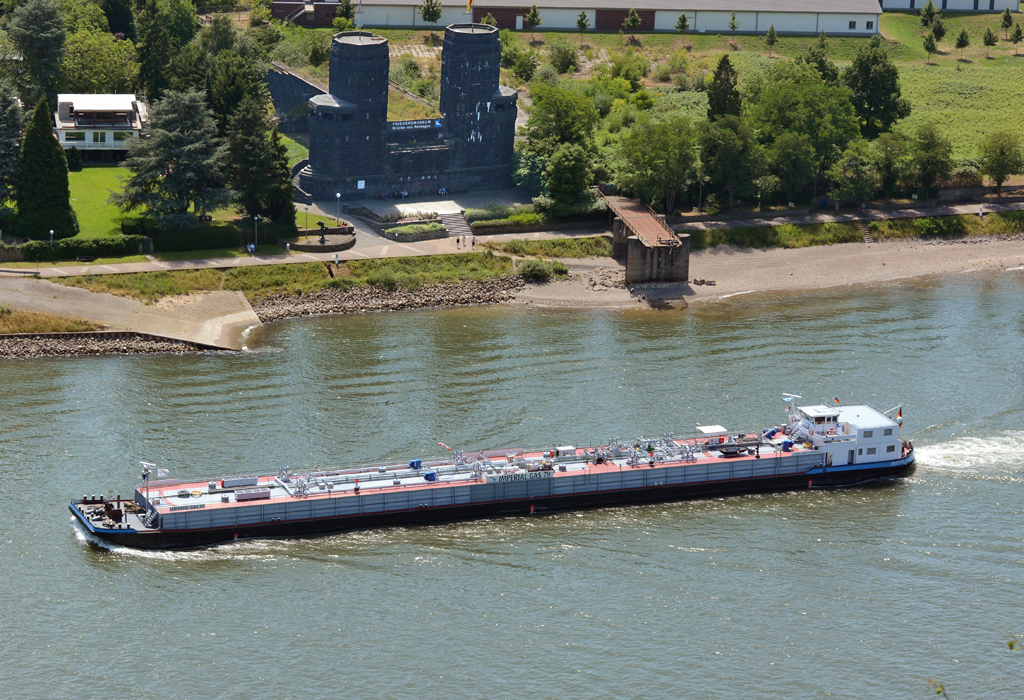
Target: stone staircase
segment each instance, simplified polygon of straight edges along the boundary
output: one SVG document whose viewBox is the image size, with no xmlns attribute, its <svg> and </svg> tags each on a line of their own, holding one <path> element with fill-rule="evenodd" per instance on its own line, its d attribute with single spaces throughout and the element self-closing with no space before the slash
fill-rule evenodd
<svg viewBox="0 0 1024 700">
<path fill-rule="evenodd" d="M 439 214 L 440 219 L 447 229 L 450 237 L 457 237 L 465 235 L 467 238 L 473 236 L 472 231 L 461 212 L 450 214 Z"/>
<path fill-rule="evenodd" d="M 858 225 L 863 234 L 864 239 L 865 243 L 876 243 L 871 233 L 867 222 L 863 221 L 857 221 Z"/>
</svg>

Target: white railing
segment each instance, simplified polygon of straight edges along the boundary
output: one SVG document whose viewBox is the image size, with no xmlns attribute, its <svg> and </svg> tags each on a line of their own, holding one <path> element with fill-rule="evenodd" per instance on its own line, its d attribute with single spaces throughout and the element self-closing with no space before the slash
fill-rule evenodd
<svg viewBox="0 0 1024 700">
<path fill-rule="evenodd" d="M 65 141 L 67 142 L 60 142 L 64 149 L 74 147 L 79 150 L 125 150 L 126 146 L 125 141 L 92 142 Z"/>
</svg>

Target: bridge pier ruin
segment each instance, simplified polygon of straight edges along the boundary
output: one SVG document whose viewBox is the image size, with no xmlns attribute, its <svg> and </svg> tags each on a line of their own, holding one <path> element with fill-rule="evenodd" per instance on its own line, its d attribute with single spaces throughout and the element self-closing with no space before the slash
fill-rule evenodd
<svg viewBox="0 0 1024 700">
<path fill-rule="evenodd" d="M 626 257 L 625 282 L 629 284 L 660 282 L 687 282 L 690 244 L 688 235 L 679 235 L 666 224 L 663 218 L 641 202 L 617 196 L 602 195 L 605 199 L 612 217 L 612 257 Z"/>
</svg>

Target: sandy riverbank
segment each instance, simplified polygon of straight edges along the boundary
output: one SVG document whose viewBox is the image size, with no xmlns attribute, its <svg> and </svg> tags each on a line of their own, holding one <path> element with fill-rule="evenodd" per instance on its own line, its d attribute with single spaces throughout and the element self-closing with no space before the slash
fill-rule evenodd
<svg viewBox="0 0 1024 700">
<path fill-rule="evenodd" d="M 572 273 L 569 280 L 524 288 L 510 303 L 558 308 L 621 307 L 679 307 L 695 303 L 711 302 L 741 294 L 777 291 L 797 291 L 848 286 L 889 284 L 908 279 L 986 271 L 1010 270 L 1024 266 L 1024 238 L 1005 237 L 946 241 L 899 240 L 870 244 L 854 243 L 796 249 L 771 249 L 767 251 L 721 247 L 691 254 L 690 279 L 714 280 L 715 285 L 675 284 L 638 285 L 629 290 L 623 283 L 623 267 L 612 260 L 566 260 Z"/>
</svg>

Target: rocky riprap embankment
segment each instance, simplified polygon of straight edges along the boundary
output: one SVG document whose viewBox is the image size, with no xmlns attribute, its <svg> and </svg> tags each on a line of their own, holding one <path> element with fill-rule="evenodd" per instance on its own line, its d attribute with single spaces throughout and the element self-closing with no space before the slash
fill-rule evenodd
<svg viewBox="0 0 1024 700">
<path fill-rule="evenodd" d="M 103 355 L 152 354 L 156 353 L 179 354 L 200 352 L 200 349 L 189 343 L 180 341 L 125 337 L 107 338 L 83 336 L 45 337 L 36 336 L 16 337 L 0 337 L 0 357 L 47 357 Z"/>
<path fill-rule="evenodd" d="M 390 291 L 373 286 L 352 287 L 347 290 L 325 289 L 298 295 L 275 294 L 252 301 L 251 306 L 263 323 L 287 318 L 322 314 L 359 313 L 448 306 L 460 306 L 499 303 L 509 300 L 526 285 L 518 275 L 493 280 L 477 282 L 447 283 L 427 285 L 412 291 L 401 289 Z"/>
</svg>

